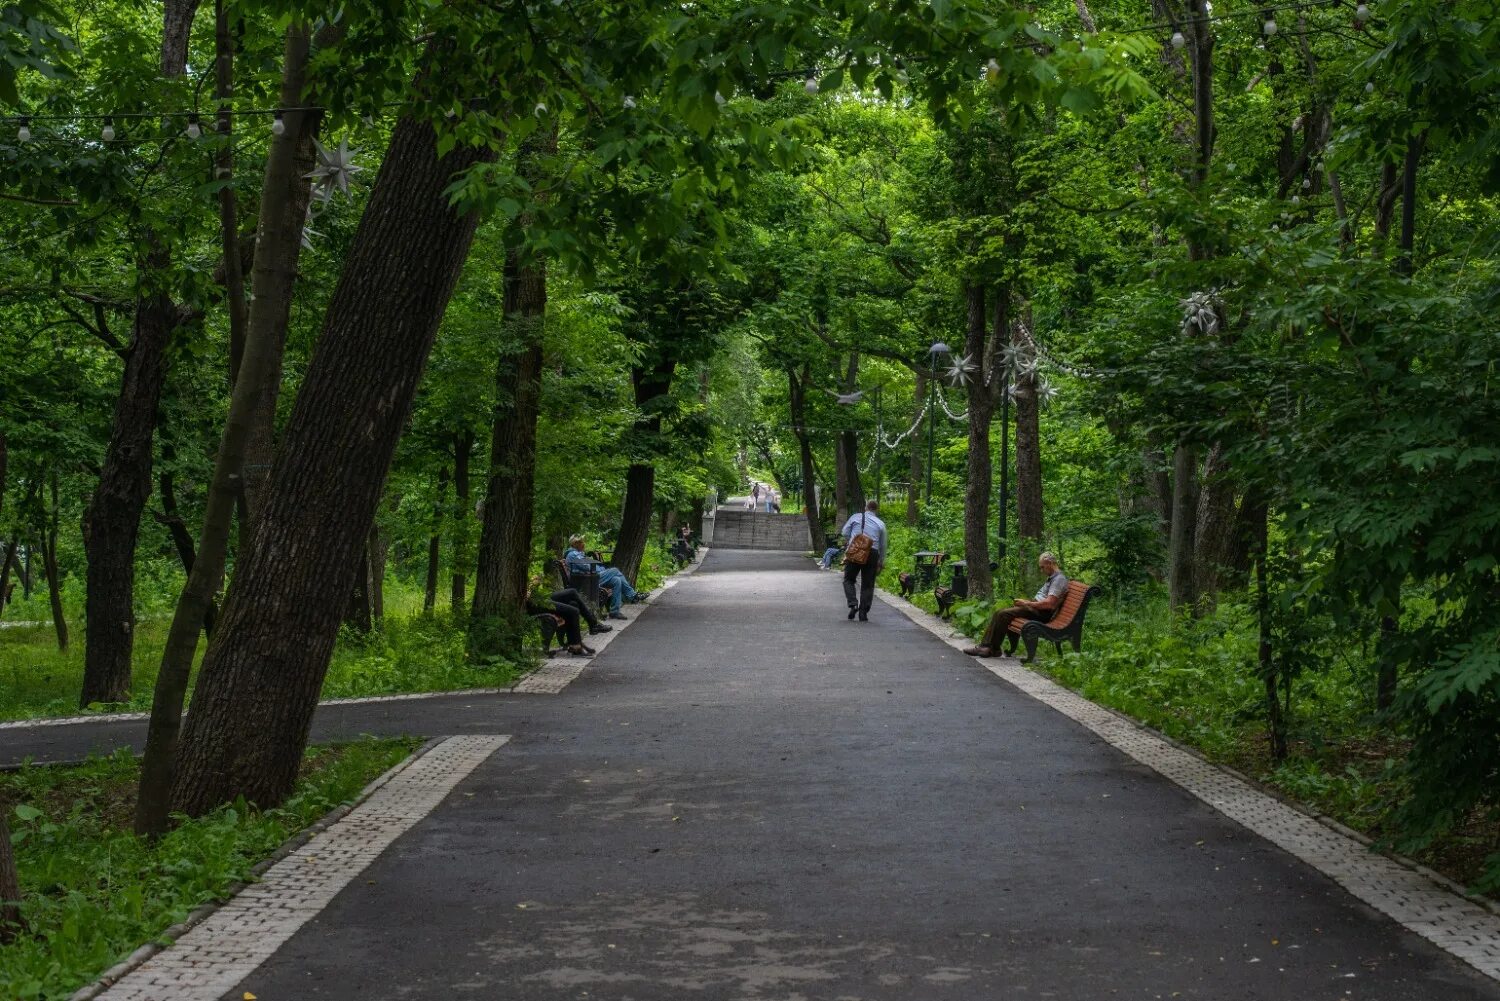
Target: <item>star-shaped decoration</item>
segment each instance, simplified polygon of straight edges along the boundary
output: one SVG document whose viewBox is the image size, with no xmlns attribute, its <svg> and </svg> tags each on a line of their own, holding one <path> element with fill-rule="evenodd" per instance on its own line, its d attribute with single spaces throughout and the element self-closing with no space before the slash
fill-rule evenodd
<svg viewBox="0 0 1500 1001">
<path fill-rule="evenodd" d="M 950 385 L 961 386 L 969 382 L 973 374 L 978 370 L 969 355 L 954 357 L 946 371 L 946 375 Z"/>
<path fill-rule="evenodd" d="M 1195 292 L 1179 302 L 1183 315 L 1181 331 L 1186 335 L 1196 334 L 1211 335 L 1219 330 L 1218 301 L 1213 292 Z"/>
<path fill-rule="evenodd" d="M 1057 388 L 1043 378 L 1038 385 L 1036 391 L 1038 400 L 1043 406 L 1048 405 L 1054 400 L 1057 395 Z"/>
<path fill-rule="evenodd" d="M 346 138 L 341 140 L 337 148 L 329 149 L 314 139 L 318 164 L 306 177 L 313 180 L 317 196 L 326 201 L 331 199 L 336 190 L 349 195 L 349 182 L 354 174 L 364 169 L 352 162 L 356 151 L 350 151 Z"/>
<path fill-rule="evenodd" d="M 845 394 L 835 394 L 837 403 L 841 405 L 854 405 L 860 402 L 865 392 L 861 390 Z"/>
</svg>

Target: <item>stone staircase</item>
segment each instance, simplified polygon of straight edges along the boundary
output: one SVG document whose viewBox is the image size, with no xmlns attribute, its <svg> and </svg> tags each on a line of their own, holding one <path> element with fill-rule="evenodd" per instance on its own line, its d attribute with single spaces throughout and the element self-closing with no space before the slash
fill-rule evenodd
<svg viewBox="0 0 1500 1001">
<path fill-rule="evenodd" d="M 721 506 L 716 512 L 713 536 L 711 544 L 713 548 L 771 550 L 806 552 L 812 550 L 806 518 L 803 514 L 770 514 Z"/>
</svg>

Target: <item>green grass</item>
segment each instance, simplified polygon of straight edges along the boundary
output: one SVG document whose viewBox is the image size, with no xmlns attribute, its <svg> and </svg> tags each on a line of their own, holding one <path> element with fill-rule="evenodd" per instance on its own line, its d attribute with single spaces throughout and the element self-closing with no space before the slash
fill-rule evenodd
<svg viewBox="0 0 1500 1001">
<path fill-rule="evenodd" d="M 0 949 L 0 997 L 22 1001 L 65 998 L 204 903 L 224 898 L 233 883 L 246 879 L 254 866 L 274 853 L 287 839 L 335 807 L 354 798 L 367 783 L 412 752 L 416 740 L 371 740 L 353 744 L 309 749 L 302 777 L 293 796 L 279 809 L 260 811 L 240 803 L 186 822 L 154 845 L 130 832 L 138 765 L 126 751 L 77 766 L 32 767 L 0 776 L 0 802 L 7 804 L 23 894 L 22 910 L 29 932 Z"/>
</svg>

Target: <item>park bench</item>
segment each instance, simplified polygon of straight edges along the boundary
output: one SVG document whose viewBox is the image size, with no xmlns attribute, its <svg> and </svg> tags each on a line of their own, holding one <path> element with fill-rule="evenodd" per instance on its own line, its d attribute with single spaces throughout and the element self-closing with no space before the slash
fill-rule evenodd
<svg viewBox="0 0 1500 1001">
<path fill-rule="evenodd" d="M 558 582 L 560 589 L 575 588 L 586 602 L 590 602 L 601 616 L 608 614 L 610 591 L 600 585 L 600 576 L 597 572 L 571 570 L 563 559 L 553 559 L 549 565 Z"/>
<path fill-rule="evenodd" d="M 1043 640 L 1052 641 L 1060 655 L 1063 640 L 1070 640 L 1075 653 L 1081 649 L 1081 636 L 1088 602 L 1098 589 L 1075 579 L 1069 582 L 1067 592 L 1062 604 L 1052 619 L 1046 622 L 1018 619 L 1009 624 L 1008 631 L 1019 636 L 1026 649 L 1025 663 L 1034 660 L 1038 641 Z"/>
</svg>

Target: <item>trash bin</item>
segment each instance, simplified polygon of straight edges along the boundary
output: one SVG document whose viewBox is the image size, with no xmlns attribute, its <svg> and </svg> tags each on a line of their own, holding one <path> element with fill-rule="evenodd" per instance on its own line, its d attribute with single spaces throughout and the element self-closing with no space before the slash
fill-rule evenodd
<svg viewBox="0 0 1500 1001">
<path fill-rule="evenodd" d="M 948 554 L 942 552 L 924 551 L 915 554 L 915 577 L 919 588 L 926 588 L 936 584 L 940 567 Z"/>
<path fill-rule="evenodd" d="M 961 599 L 966 599 L 969 593 L 969 583 L 967 575 L 967 560 L 958 560 L 950 563 L 952 573 L 951 588 L 955 596 Z"/>
</svg>

